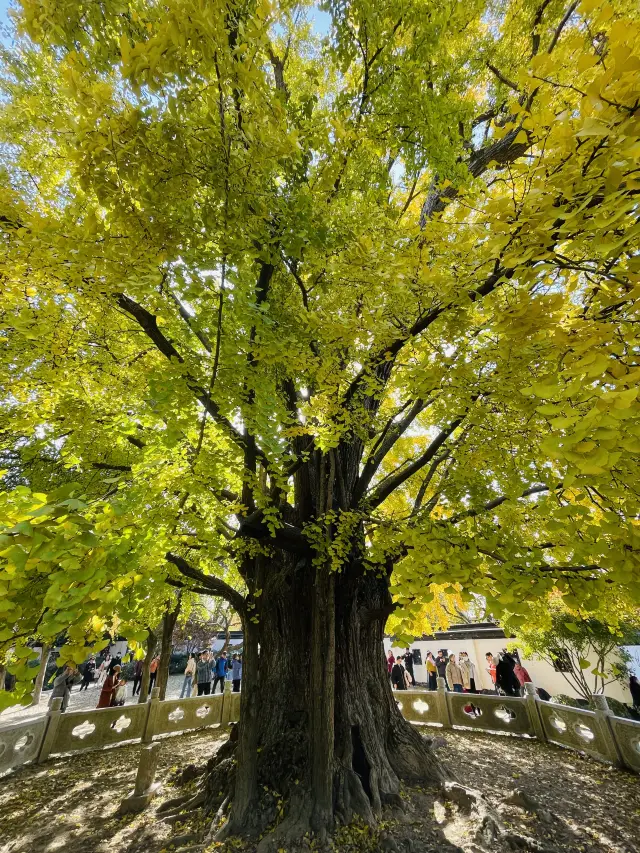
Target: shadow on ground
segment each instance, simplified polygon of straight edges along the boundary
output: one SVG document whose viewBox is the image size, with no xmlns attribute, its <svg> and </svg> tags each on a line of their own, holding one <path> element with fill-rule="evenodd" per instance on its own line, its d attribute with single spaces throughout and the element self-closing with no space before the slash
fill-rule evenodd
<svg viewBox="0 0 640 853">
<path fill-rule="evenodd" d="M 157 779 L 163 782 L 163 793 L 144 814 L 117 818 L 118 805 L 133 788 L 140 748 L 139 744 L 51 761 L 41 766 L 26 767 L 0 780 L 0 853 L 158 853 L 172 849 L 172 838 L 203 828 L 202 813 L 186 815 L 184 823 L 170 826 L 159 821 L 154 810 L 166 799 L 188 792 L 190 788 L 173 788 L 174 771 L 189 764 L 204 764 L 226 736 L 217 730 L 204 730 L 163 740 Z M 640 777 L 609 768 L 571 752 L 530 741 L 475 732 L 447 732 L 439 753 L 463 784 L 481 790 L 500 815 L 507 830 L 538 840 L 546 849 L 576 853 L 638 853 L 637 839 L 640 822 Z M 340 853 L 383 850 L 387 853 L 459 853 L 473 849 L 473 840 L 457 809 L 441 801 L 436 790 L 413 788 L 404 792 L 406 811 L 389 814 L 381 833 L 362 827 L 341 828 L 335 840 Z M 507 802 L 515 788 L 525 792 L 539 806 L 535 811 Z"/>
</svg>

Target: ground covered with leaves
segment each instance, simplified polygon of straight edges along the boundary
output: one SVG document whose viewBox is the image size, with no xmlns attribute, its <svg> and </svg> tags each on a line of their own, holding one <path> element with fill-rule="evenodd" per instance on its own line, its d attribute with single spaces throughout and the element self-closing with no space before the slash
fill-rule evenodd
<svg viewBox="0 0 640 853">
<path fill-rule="evenodd" d="M 0 853 L 108 853 L 159 853 L 191 846 L 193 837 L 204 829 L 204 816 L 197 810 L 167 824 L 157 810 L 166 800 L 196 790 L 198 778 L 178 786 L 179 771 L 191 764 L 202 766 L 223 741 L 225 732 L 205 730 L 163 740 L 157 779 L 163 783 L 162 793 L 143 814 L 117 817 L 119 802 L 133 789 L 140 746 L 134 745 L 52 761 L 44 765 L 24 768 L 0 780 Z M 437 736 L 438 751 L 464 785 L 481 790 L 509 830 L 536 840 L 543 849 L 581 853 L 636 853 L 640 818 L 640 777 L 598 764 L 575 753 L 525 740 L 478 733 L 456 731 Z M 339 853 L 378 851 L 418 853 L 451 853 L 478 850 L 465 809 L 444 801 L 435 789 L 411 788 L 404 792 L 405 811 L 390 812 L 376 830 L 355 826 L 341 828 L 333 842 Z M 236 845 L 232 841 L 223 846 L 251 851 L 256 845 Z M 223 853 L 224 847 L 217 843 L 209 848 Z"/>
</svg>

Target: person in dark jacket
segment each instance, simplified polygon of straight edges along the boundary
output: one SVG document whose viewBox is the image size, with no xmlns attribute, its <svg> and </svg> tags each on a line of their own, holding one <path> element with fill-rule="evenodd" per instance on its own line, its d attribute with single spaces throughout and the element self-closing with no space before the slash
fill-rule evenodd
<svg viewBox="0 0 640 853">
<path fill-rule="evenodd" d="M 520 696 L 520 684 L 515 674 L 515 659 L 504 651 L 499 656 L 498 662 L 496 666 L 496 685 L 508 696 Z"/>
<path fill-rule="evenodd" d="M 133 687 L 132 695 L 135 696 L 140 693 L 143 675 L 144 662 L 141 658 L 135 662 L 134 668 Z"/>
<path fill-rule="evenodd" d="M 407 650 L 407 651 L 404 657 L 405 667 L 410 677 L 412 686 L 415 686 L 416 683 L 414 675 L 413 660 L 413 656 L 411 650 Z"/>
<path fill-rule="evenodd" d="M 93 654 L 85 664 L 83 672 L 82 681 L 80 687 L 80 692 L 84 688 L 86 692 L 88 685 L 95 680 L 96 664 L 95 656 Z"/>
<path fill-rule="evenodd" d="M 239 692 L 242 678 L 242 658 L 236 654 L 233 657 L 231 666 L 232 672 L 232 688 L 233 692 Z"/>
<path fill-rule="evenodd" d="M 446 680 L 446 669 L 448 662 L 448 657 L 444 654 L 443 650 L 439 650 L 435 661 L 437 672 L 437 676 Z"/>
<path fill-rule="evenodd" d="M 631 675 L 629 681 L 629 689 L 631 693 L 633 705 L 634 709 L 640 709 L 640 683 L 635 675 Z"/>
<path fill-rule="evenodd" d="M 405 675 L 406 671 L 402 663 L 402 659 L 399 655 L 392 668 L 391 679 L 394 689 L 401 690 L 407 690 Z"/>
</svg>

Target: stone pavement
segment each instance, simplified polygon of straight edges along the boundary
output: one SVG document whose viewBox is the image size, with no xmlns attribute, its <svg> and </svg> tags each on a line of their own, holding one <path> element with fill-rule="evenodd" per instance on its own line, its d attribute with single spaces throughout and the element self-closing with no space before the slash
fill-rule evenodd
<svg viewBox="0 0 640 853">
<path fill-rule="evenodd" d="M 51 691 L 43 691 L 39 705 L 35 707 L 29 707 L 13 706 L 0 714 L 0 728 L 15 722 L 22 722 L 39 717 L 47 713 Z M 79 684 L 72 689 L 69 705 L 67 710 L 71 711 L 82 710 L 91 710 L 96 708 L 101 690 L 94 684 L 86 690 L 79 691 Z M 179 698 L 183 682 L 183 675 L 169 675 L 166 695 L 167 699 Z M 139 697 L 132 697 L 132 683 L 130 682 L 126 685 L 127 693 L 125 704 L 136 704 Z"/>
</svg>

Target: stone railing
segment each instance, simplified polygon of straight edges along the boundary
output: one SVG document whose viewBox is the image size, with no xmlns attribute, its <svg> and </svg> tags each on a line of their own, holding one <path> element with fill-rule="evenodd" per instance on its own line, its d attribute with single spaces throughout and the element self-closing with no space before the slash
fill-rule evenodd
<svg viewBox="0 0 640 853">
<path fill-rule="evenodd" d="M 16 767 L 29 762 L 41 763 L 53 756 L 98 749 L 127 742 L 141 741 L 148 744 L 157 736 L 183 732 L 209 726 L 224 725 L 238 720 L 240 711 L 240 694 L 231 692 L 231 682 L 225 682 L 225 693 L 184 699 L 159 700 L 157 687 L 153 689 L 150 701 L 146 703 L 92 710 L 61 712 L 61 699 L 53 700 L 51 708 L 46 716 L 30 721 L 18 723 L 0 728 L 0 775 Z"/>
<path fill-rule="evenodd" d="M 529 683 L 525 698 L 477 694 L 463 694 L 446 691 L 443 679 L 439 679 L 437 691 L 397 691 L 394 696 L 405 718 L 414 723 L 440 726 L 447 729 L 460 727 L 535 738 L 587 753 L 593 757 L 640 773 L 640 723 L 612 716 L 604 696 L 594 696 L 595 711 L 582 710 L 539 700 Z M 54 700 L 52 708 L 45 717 L 0 728 L 0 775 L 27 762 L 45 762 L 49 757 L 88 750 L 97 750 L 114 744 L 139 741 L 148 745 L 155 737 L 238 721 L 240 714 L 240 694 L 230 692 L 231 684 L 227 681 L 224 694 L 159 701 L 156 687 L 148 703 L 87 711 L 60 712 L 61 699 Z"/>
<path fill-rule="evenodd" d="M 448 692 L 443 679 L 438 679 L 438 690 L 429 692 L 419 691 L 397 691 L 394 695 L 405 718 L 417 724 L 437 725 L 447 728 L 460 727 L 532 737 L 583 752 L 595 758 L 640 773 L 640 722 L 612 716 L 604 696 L 594 695 L 595 712 L 539 700 L 532 684 L 525 684 L 527 692 L 524 698 L 479 694 Z"/>
</svg>

